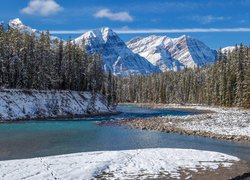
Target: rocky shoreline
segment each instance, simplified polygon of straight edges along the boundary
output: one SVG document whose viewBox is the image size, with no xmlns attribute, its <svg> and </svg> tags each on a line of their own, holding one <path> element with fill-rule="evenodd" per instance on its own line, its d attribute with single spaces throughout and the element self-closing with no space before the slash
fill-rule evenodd
<svg viewBox="0 0 250 180">
<path fill-rule="evenodd" d="M 248 128 L 246 132 L 249 131 L 249 128 L 244 126 L 250 122 L 250 118 L 247 118 L 249 114 L 245 114 L 244 125 L 243 120 L 239 119 L 240 122 L 225 122 L 230 124 L 225 125 L 223 120 L 220 119 L 222 112 L 217 111 L 209 110 L 205 108 L 200 108 L 198 110 L 202 110 L 207 113 L 197 115 L 185 116 L 170 116 L 151 118 L 147 118 L 127 119 L 116 121 L 105 121 L 99 122 L 100 125 L 109 124 L 113 124 L 121 126 L 125 126 L 131 128 L 135 128 L 143 130 L 154 130 L 169 133 L 175 133 L 189 135 L 206 137 L 241 142 L 245 142 L 250 143 L 250 136 L 243 134 L 231 133 L 229 128 L 229 133 L 221 132 L 217 133 L 203 127 L 211 127 L 216 126 L 223 129 L 228 129 L 228 126 L 233 126 L 230 128 L 240 128 L 238 129 Z M 174 109 L 181 110 L 192 109 L 192 107 L 186 107 L 180 106 L 180 108 L 170 107 L 164 109 Z M 224 112 L 223 117 L 228 114 L 229 118 L 233 118 L 233 114 L 230 110 L 230 113 Z M 192 125 L 195 126 L 198 124 L 204 124 L 207 126 L 195 128 L 193 128 Z M 164 108 L 164 106 L 153 106 L 159 108 Z M 192 110 L 197 112 L 197 108 Z M 235 116 L 239 116 L 236 113 Z M 237 124 L 238 127 L 234 126 Z"/>
<path fill-rule="evenodd" d="M 198 169 L 198 171 L 196 172 L 185 169 L 179 174 L 181 174 L 180 179 L 186 180 L 187 179 L 198 180 L 202 179 L 203 180 L 210 180 L 214 179 L 225 180 L 231 179 L 229 180 L 241 180 L 245 178 L 249 178 L 250 176 L 249 174 L 250 170 L 250 166 L 249 162 L 248 162 L 241 160 L 237 162 L 236 162 L 230 167 L 218 167 L 218 169 L 214 170 L 210 170 Z M 165 177 L 161 178 L 164 179 Z"/>
<path fill-rule="evenodd" d="M 168 119 L 156 118 L 151 118 L 141 119 L 137 118 L 139 119 L 132 119 L 120 120 L 118 121 L 112 120 L 97 122 L 97 124 L 101 125 L 110 124 L 123 126 L 125 125 L 126 127 L 139 129 L 144 130 L 153 130 L 168 133 L 173 133 L 189 135 L 206 137 L 234 141 L 249 142 L 250 144 L 250 138 L 249 136 L 231 135 L 222 135 L 204 131 L 200 131 L 186 130 L 181 128 L 175 127 L 174 126 L 173 121 L 176 121 L 176 119 L 166 118 Z M 182 121 L 181 119 L 180 122 Z"/>
<path fill-rule="evenodd" d="M 201 168 L 197 168 L 197 171 L 194 171 L 187 168 L 185 169 L 181 169 L 177 172 L 181 175 L 176 179 L 185 180 L 188 179 L 197 180 L 201 180 L 199 179 L 206 180 L 216 179 L 223 180 L 244 180 L 250 177 L 250 166 L 249 162 L 248 162 L 241 160 L 237 162 L 236 162 L 230 167 L 224 167 L 220 166 L 215 170 L 209 169 L 211 170 L 205 170 Z M 107 179 L 114 178 L 114 174 L 110 173 L 103 173 L 99 175 L 94 178 L 101 179 Z M 176 178 L 171 177 L 171 174 L 167 176 L 167 173 L 161 172 L 162 173 L 156 176 L 158 180 L 174 179 Z M 138 176 L 133 179 L 141 179 L 141 176 Z"/>
</svg>

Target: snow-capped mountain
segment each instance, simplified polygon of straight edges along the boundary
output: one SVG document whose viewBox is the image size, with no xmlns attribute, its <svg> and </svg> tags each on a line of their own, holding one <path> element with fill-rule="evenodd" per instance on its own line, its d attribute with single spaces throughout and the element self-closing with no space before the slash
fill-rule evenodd
<svg viewBox="0 0 250 180">
<path fill-rule="evenodd" d="M 31 28 L 31 27 L 24 25 L 20 19 L 19 18 L 15 18 L 17 19 L 10 20 L 8 25 L 9 25 L 10 28 L 19 30 L 19 32 L 24 33 L 28 33 L 32 34 L 30 33 L 35 33 L 36 35 L 40 35 L 40 32 L 38 30 L 34 29 Z"/>
<path fill-rule="evenodd" d="M 228 47 L 221 48 L 221 52 L 224 53 L 232 52 L 235 48 L 235 46 L 226 46 Z"/>
<path fill-rule="evenodd" d="M 9 23 L 0 22 L 0 27 L 3 27 L 4 30 L 11 29 L 17 29 L 19 32 L 24 33 L 33 34 L 34 32 L 35 36 L 39 37 L 40 36 L 42 32 L 36 29 L 32 29 L 31 27 L 24 25 L 20 19 L 18 18 L 12 20 L 10 20 Z M 52 41 L 53 40 L 57 39 L 59 40 L 60 38 L 54 36 L 50 36 Z"/>
<path fill-rule="evenodd" d="M 96 53 L 100 54 L 102 56 L 104 64 L 104 70 L 108 71 L 110 70 L 113 74 L 118 75 L 124 76 L 144 74 L 148 74 L 153 73 L 160 72 L 159 68 L 153 65 L 144 58 L 132 52 L 126 45 L 119 37 L 118 35 L 109 28 L 102 28 L 94 30 L 84 33 L 81 37 L 75 39 L 74 42 L 79 45 L 84 45 L 86 49 L 87 53 L 91 54 Z"/>
<path fill-rule="evenodd" d="M 159 67 L 163 72 L 165 71 L 172 70 L 177 71 L 185 67 L 192 68 L 199 66 L 203 66 L 207 64 L 212 64 L 214 61 L 217 55 L 216 51 L 212 50 L 202 42 L 189 36 L 184 35 L 178 38 L 170 38 L 166 36 L 157 36 L 153 35 L 145 38 L 137 38 L 133 39 L 127 43 L 127 46 L 135 53 L 145 58 L 154 65 Z"/>
<path fill-rule="evenodd" d="M 41 32 L 35 29 L 32 29 L 31 27 L 24 25 L 20 19 L 18 18 L 11 20 L 7 23 L 3 22 L 0 22 L 0 27 L 2 27 L 5 29 L 3 30 L 12 29 L 17 29 L 19 32 L 23 33 L 27 33 L 32 34 L 30 33 L 35 33 L 36 36 L 38 36 L 42 33 Z"/>
</svg>

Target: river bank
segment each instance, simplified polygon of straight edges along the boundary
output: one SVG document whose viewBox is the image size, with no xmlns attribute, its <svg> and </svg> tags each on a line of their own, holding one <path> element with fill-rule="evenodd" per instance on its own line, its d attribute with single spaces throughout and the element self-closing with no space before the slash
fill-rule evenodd
<svg viewBox="0 0 250 180">
<path fill-rule="evenodd" d="M 28 118 L 23 119 L 7 120 L 0 120 L 0 123 L 5 124 L 14 123 L 31 122 L 39 122 L 39 121 L 43 122 L 50 121 L 73 121 L 82 120 L 86 118 L 91 118 L 106 117 L 120 114 L 122 112 L 116 111 L 112 111 L 108 112 L 103 112 L 97 113 L 85 114 L 73 115 L 75 114 L 69 115 L 64 115 L 55 117 L 55 116 L 48 117 L 44 117 Z"/>
<path fill-rule="evenodd" d="M 106 98 L 100 94 L 96 94 L 94 95 L 90 92 L 69 91 L 63 90 L 32 90 L 4 89 L 0 89 L 0 122 L 26 121 L 29 120 L 50 120 L 71 118 L 80 118 L 100 116 L 113 115 L 117 113 L 114 106 L 109 106 Z"/>
<path fill-rule="evenodd" d="M 89 152 L 56 156 L 28 159 L 5 161 L 0 161 L 0 165 L 1 169 L 0 174 L 0 178 L 4 180 L 10 179 L 14 180 L 23 178 L 28 179 L 151 179 L 186 179 L 190 178 L 195 179 L 217 179 L 219 172 L 220 179 L 227 179 L 242 175 L 245 172 L 250 171 L 250 165 L 246 162 L 240 160 L 236 157 L 216 152 L 187 149 L 163 148 L 157 148 L 153 149 L 143 149 L 120 151 L 105 151 Z"/>
<path fill-rule="evenodd" d="M 166 116 L 150 118 L 143 118 L 129 119 L 110 122 L 112 121 L 101 122 L 101 124 L 110 123 L 114 123 L 120 125 L 124 125 L 131 128 L 136 128 L 144 130 L 155 130 L 165 132 L 167 133 L 172 132 L 180 134 L 192 135 L 205 137 L 222 139 L 226 140 L 239 141 L 250 142 L 250 110 L 243 109 L 237 108 L 228 108 L 212 107 L 197 105 L 191 105 L 187 106 L 179 105 L 162 105 L 139 104 L 143 106 L 154 108 L 164 109 L 181 110 L 187 110 L 191 111 L 200 112 L 200 114 L 183 116 Z"/>
</svg>

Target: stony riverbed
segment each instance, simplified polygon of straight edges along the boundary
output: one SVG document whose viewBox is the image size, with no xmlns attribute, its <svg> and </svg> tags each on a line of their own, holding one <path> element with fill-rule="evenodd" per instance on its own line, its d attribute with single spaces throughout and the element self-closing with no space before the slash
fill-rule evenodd
<svg viewBox="0 0 250 180">
<path fill-rule="evenodd" d="M 193 105 L 191 106 L 165 105 L 158 105 L 153 108 L 175 109 L 184 110 L 203 111 L 203 113 L 196 115 L 178 116 L 165 116 L 153 118 L 145 118 L 129 119 L 117 121 L 109 121 L 101 122 L 101 124 L 105 124 L 112 123 L 120 125 L 124 125 L 131 128 L 136 128 L 144 130 L 155 130 L 165 132 L 167 133 L 172 132 L 180 134 L 194 135 L 199 136 L 229 140 L 238 141 L 250 142 L 250 110 L 246 110 L 237 108 L 222 108 Z"/>
</svg>

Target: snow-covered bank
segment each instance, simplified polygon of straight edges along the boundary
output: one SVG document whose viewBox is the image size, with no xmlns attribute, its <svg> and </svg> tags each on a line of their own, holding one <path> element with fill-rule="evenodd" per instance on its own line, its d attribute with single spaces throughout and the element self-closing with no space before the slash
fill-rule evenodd
<svg viewBox="0 0 250 180">
<path fill-rule="evenodd" d="M 179 178 L 184 172 L 190 175 L 191 172 L 196 172 L 199 170 L 213 171 L 220 167 L 229 167 L 240 160 L 236 157 L 230 156 L 222 153 L 187 149 L 172 149 L 166 148 L 164 149 L 147 149 L 119 151 L 110 151 L 90 152 L 74 154 L 37 158 L 20 160 L 0 161 L 0 176 L 3 180 L 12 179 L 12 180 L 19 179 L 93 179 L 97 178 L 120 179 L 130 179 L 141 178 L 139 179 L 149 178 L 166 177 Z"/>
<path fill-rule="evenodd" d="M 202 114 L 194 116 L 186 116 L 182 117 L 185 121 L 180 123 L 176 123 L 177 127 L 189 130 L 210 132 L 216 134 L 226 135 L 245 136 L 249 136 L 250 138 L 250 110 L 238 108 L 221 108 L 217 107 L 199 106 L 184 106 L 168 105 L 164 105 L 163 107 L 168 109 L 169 108 L 177 108 L 175 109 L 181 108 L 183 109 L 188 108 L 200 110 L 209 110 L 214 112 L 216 113 Z"/>
<path fill-rule="evenodd" d="M 0 121 L 11 120 L 18 120 L 46 118 L 67 117 L 76 117 L 82 115 L 101 114 L 113 112 L 115 110 L 111 107 L 108 107 L 106 99 L 101 95 L 96 95 L 96 98 L 92 98 L 92 94 L 89 92 L 63 91 L 53 91 L 23 90 L 12 90 L 0 90 Z"/>
<path fill-rule="evenodd" d="M 145 104 L 145 106 L 156 108 L 173 110 L 190 111 L 196 111 L 201 113 L 201 114 L 181 116 L 165 116 L 153 118 L 138 119 L 127 119 L 116 122 L 101 122 L 102 124 L 109 123 L 115 123 L 120 125 L 124 125 L 128 126 L 132 128 L 137 128 L 147 130 L 156 130 L 164 132 L 172 132 L 182 134 L 201 136 L 229 140 L 250 142 L 250 109 L 232 108 L 212 107 L 208 106 L 194 105 L 187 105 L 187 106 L 171 104 L 165 105 L 153 105 Z"/>
</svg>

